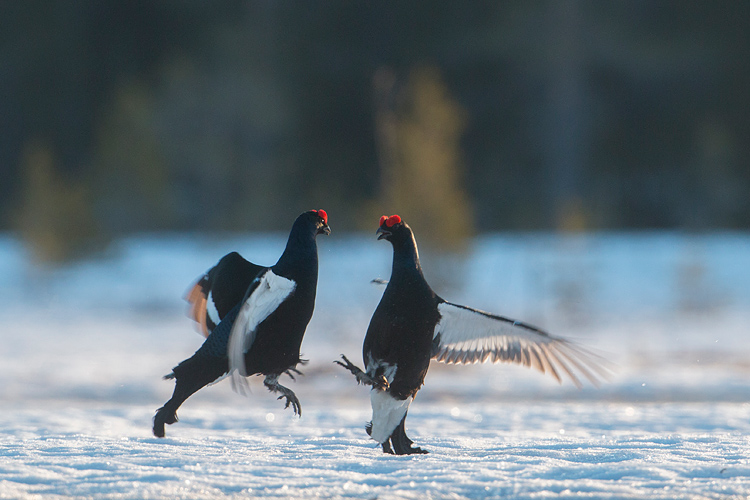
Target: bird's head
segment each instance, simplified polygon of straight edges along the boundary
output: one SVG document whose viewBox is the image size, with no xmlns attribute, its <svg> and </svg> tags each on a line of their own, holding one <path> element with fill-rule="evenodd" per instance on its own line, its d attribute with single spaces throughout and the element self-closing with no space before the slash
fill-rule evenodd
<svg viewBox="0 0 750 500">
<path fill-rule="evenodd" d="M 318 210 L 311 210 L 305 213 L 309 215 L 311 220 L 314 225 L 315 229 L 315 234 L 323 234 L 328 235 L 332 232 L 328 224 L 328 214 L 322 209 Z"/>
<path fill-rule="evenodd" d="M 380 225 L 376 233 L 378 236 L 377 240 L 385 239 L 394 243 L 394 238 L 398 238 L 399 235 L 403 233 L 408 233 L 408 226 L 404 223 L 399 215 L 385 216 L 386 215 L 380 217 Z"/>
</svg>

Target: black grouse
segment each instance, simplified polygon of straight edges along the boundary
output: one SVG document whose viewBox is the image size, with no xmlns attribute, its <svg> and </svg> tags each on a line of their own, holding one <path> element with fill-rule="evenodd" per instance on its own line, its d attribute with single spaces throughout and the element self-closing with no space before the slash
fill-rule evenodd
<svg viewBox="0 0 750 500">
<path fill-rule="evenodd" d="M 270 391 L 282 393 L 279 399 L 286 398 L 286 407 L 292 406 L 295 414 L 301 415 L 300 403 L 293 391 L 277 383 L 280 375 L 298 373 L 295 367 L 301 361 L 299 351 L 303 336 L 314 310 L 318 271 L 318 262 L 316 238 L 318 234 L 330 234 L 327 213 L 321 209 L 302 213 L 294 222 L 284 251 L 276 264 L 268 268 L 251 264 L 235 253 L 228 254 L 197 283 L 188 295 L 194 319 L 199 322 L 207 339 L 191 358 L 181 362 L 165 379 L 176 379 L 176 385 L 172 397 L 156 413 L 153 423 L 153 434 L 159 438 L 165 435 L 164 425 L 178 422 L 176 411 L 185 400 L 201 388 L 231 375 L 234 388 L 241 390 L 246 382 L 245 377 L 255 374 L 265 374 L 264 384 Z M 209 311 L 215 308 L 215 316 Z"/>
<path fill-rule="evenodd" d="M 528 324 L 445 301 L 433 291 L 423 276 L 413 231 L 398 215 L 381 217 L 378 238 L 390 241 L 393 246 L 392 274 L 380 302 L 373 315 L 363 344 L 364 371 L 354 365 L 342 354 L 343 361 L 335 361 L 355 375 L 358 382 L 371 386 L 372 421 L 365 427 L 369 435 L 381 445 L 384 452 L 399 454 L 427 453 L 423 449 L 413 446 L 405 431 L 405 420 L 410 404 L 423 383 L 431 360 L 461 364 L 487 361 L 519 363 L 549 373 L 561 382 L 560 371 L 566 373 L 577 386 L 581 385 L 572 367 L 596 385 L 597 379 L 592 371 L 601 376 L 607 375 L 593 355 L 563 339 L 554 337 Z"/>
</svg>

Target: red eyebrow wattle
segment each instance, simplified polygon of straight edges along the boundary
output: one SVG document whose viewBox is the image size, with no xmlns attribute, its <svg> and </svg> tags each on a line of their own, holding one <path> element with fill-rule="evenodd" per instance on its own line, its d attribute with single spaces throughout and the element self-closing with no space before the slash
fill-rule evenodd
<svg viewBox="0 0 750 500">
<path fill-rule="evenodd" d="M 325 210 L 321 209 L 317 209 L 319 210 L 312 210 L 312 211 L 317 213 L 324 221 L 327 225 L 328 223 L 328 216 Z"/>
<path fill-rule="evenodd" d="M 387 227 L 391 227 L 401 222 L 401 217 L 398 215 L 393 215 L 389 217 L 388 217 L 386 221 L 386 225 Z"/>
</svg>

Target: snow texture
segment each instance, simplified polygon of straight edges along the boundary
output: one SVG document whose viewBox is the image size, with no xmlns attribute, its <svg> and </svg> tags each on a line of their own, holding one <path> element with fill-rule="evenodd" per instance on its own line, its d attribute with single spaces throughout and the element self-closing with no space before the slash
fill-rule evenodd
<svg viewBox="0 0 750 500">
<path fill-rule="evenodd" d="M 749 499 L 750 489 L 750 236 L 743 234 L 680 235 L 659 233 L 564 236 L 539 234 L 481 237 L 464 256 L 444 256 L 421 247 L 425 277 L 445 299 L 521 320 L 589 347 L 613 361 L 615 375 L 598 389 L 589 385 L 580 390 L 528 369 L 510 365 L 431 366 L 426 383 L 411 406 L 406 424 L 408 435 L 431 454 L 400 457 L 384 455 L 363 429 L 371 414 L 369 391 L 333 362 L 342 352 L 356 362 L 367 324 L 384 288 L 369 283 L 372 278 L 389 278 L 391 247 L 368 236 L 341 236 L 321 241 L 318 303 L 302 347 L 306 374 L 290 384 L 304 407 L 304 417 L 298 418 L 262 386 L 262 378 L 250 377 L 251 395 L 242 398 L 225 382 L 201 390 L 180 408 L 181 422 L 167 428 L 167 439 L 151 436 L 151 417 L 170 396 L 174 383 L 160 378 L 202 345 L 180 299 L 194 280 L 228 251 L 237 250 L 258 264 L 272 264 L 284 248 L 285 235 L 216 238 L 147 236 L 122 241 L 106 255 L 56 269 L 35 267 L 18 241 L 0 236 L 0 318 L 4 324 L 0 354 L 0 499 L 285 498 L 460 498 Z"/>
</svg>

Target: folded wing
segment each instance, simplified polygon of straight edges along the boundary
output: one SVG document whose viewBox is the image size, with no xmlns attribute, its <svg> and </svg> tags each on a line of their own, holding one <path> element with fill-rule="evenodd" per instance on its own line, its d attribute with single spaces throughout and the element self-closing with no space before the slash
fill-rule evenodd
<svg viewBox="0 0 750 500">
<path fill-rule="evenodd" d="M 185 299 L 189 304 L 188 316 L 196 322 L 198 330 L 204 337 L 208 336 L 230 310 L 242 300 L 249 286 L 257 275 L 268 268 L 249 262 L 236 252 L 232 252 L 226 255 L 194 284 L 186 294 Z"/>
<path fill-rule="evenodd" d="M 235 389 L 241 391 L 247 375 L 245 363 L 245 355 L 250 349 L 254 341 L 258 326 L 275 311 L 294 290 L 297 285 L 294 281 L 277 275 L 269 269 L 257 276 L 250 286 L 231 330 L 227 352 L 229 363 L 229 371 L 232 377 L 232 384 Z"/>
<path fill-rule="evenodd" d="M 602 367 L 603 359 L 564 339 L 554 337 L 531 325 L 493 314 L 448 302 L 441 302 L 438 307 L 441 318 L 436 326 L 433 339 L 432 357 L 438 361 L 450 364 L 464 364 L 488 361 L 514 363 L 535 368 L 543 373 L 548 373 L 561 383 L 560 372 L 566 374 L 577 387 L 582 385 L 576 373 L 581 374 L 596 386 L 600 378 L 607 378 L 607 371 Z"/>
</svg>

